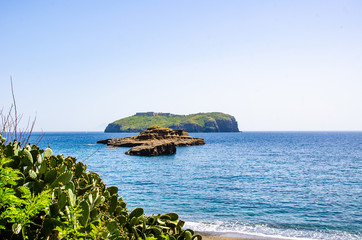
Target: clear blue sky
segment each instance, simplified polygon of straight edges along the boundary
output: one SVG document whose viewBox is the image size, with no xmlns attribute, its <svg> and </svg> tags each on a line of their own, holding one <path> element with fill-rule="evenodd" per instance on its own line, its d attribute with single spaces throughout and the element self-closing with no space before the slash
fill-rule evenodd
<svg viewBox="0 0 362 240">
<path fill-rule="evenodd" d="M 0 1 L 0 107 L 8 108 L 11 103 L 10 74 L 13 78 L 18 107 L 26 119 L 31 116 L 37 116 L 36 130 L 53 131 L 86 131 L 103 130 L 106 124 L 141 111 L 169 112 L 179 114 L 218 111 L 234 115 L 243 131 L 268 130 L 362 130 L 362 1 L 343 0 L 339 1 L 272 1 L 213 0 L 203 1 L 86 1 Z"/>
</svg>

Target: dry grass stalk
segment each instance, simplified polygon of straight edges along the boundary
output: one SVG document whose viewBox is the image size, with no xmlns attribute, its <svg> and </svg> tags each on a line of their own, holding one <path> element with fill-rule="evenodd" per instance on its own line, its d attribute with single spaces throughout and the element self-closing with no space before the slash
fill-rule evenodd
<svg viewBox="0 0 362 240">
<path fill-rule="evenodd" d="M 20 128 L 20 124 L 23 116 L 22 114 L 18 114 L 15 95 L 14 90 L 12 77 L 10 77 L 12 97 L 13 102 L 7 112 L 5 112 L 3 107 L 0 111 L 0 118 L 1 122 L 0 129 L 0 134 L 5 137 L 7 142 L 16 140 L 20 144 L 26 144 L 28 143 L 34 128 L 36 121 L 36 116 L 32 121 L 29 116 L 27 124 L 25 128 Z M 35 140 L 34 144 L 41 142 L 42 135 L 41 135 Z"/>
</svg>

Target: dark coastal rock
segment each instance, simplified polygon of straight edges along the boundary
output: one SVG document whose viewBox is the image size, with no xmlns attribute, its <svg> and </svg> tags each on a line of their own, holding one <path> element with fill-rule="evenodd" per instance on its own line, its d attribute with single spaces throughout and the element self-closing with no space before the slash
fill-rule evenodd
<svg viewBox="0 0 362 240">
<path fill-rule="evenodd" d="M 136 136 L 129 137 L 123 138 L 115 138 L 103 140 L 98 141 L 97 143 L 105 144 L 110 147 L 134 147 L 125 153 L 131 155 L 148 156 L 167 155 L 176 153 L 176 146 L 183 146 L 202 145 L 206 144 L 202 138 L 195 138 L 190 136 L 186 131 L 182 130 L 174 130 L 169 128 L 159 127 L 151 127 Z"/>
<path fill-rule="evenodd" d="M 136 146 L 127 151 L 126 154 L 130 155 L 143 156 L 150 156 L 167 155 L 171 155 L 176 153 L 176 146 L 174 143 L 170 142 L 167 143 L 163 142 L 155 142 L 151 144 L 145 144 L 138 146 Z"/>
</svg>

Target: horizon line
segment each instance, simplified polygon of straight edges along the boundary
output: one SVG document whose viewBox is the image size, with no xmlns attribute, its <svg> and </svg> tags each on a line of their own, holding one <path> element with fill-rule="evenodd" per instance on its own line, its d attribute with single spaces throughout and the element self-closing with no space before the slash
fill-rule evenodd
<svg viewBox="0 0 362 240">
<path fill-rule="evenodd" d="M 362 132 L 362 130 L 241 130 L 243 131 L 235 132 L 189 132 L 192 133 L 233 133 L 252 132 Z M 99 130 L 51 130 L 47 131 L 34 131 L 31 133 L 42 133 L 51 132 L 78 133 L 92 132 L 107 133 L 138 133 L 136 132 L 106 132 Z"/>
</svg>

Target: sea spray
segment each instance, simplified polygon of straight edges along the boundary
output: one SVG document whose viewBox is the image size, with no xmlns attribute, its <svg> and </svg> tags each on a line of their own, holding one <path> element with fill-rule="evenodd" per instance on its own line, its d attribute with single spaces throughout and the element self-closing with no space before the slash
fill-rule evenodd
<svg viewBox="0 0 362 240">
<path fill-rule="evenodd" d="M 190 228 L 198 232 L 203 233 L 208 233 L 228 237 L 253 238 L 259 239 L 282 240 L 326 240 L 324 239 L 333 240 L 360 240 L 362 236 L 355 234 L 347 233 L 342 231 L 328 230 L 317 230 L 319 231 L 312 230 L 292 228 L 285 228 L 274 226 L 270 226 L 266 224 L 252 224 L 237 222 L 224 222 L 220 221 L 212 222 L 195 222 L 187 221 L 184 227 Z"/>
</svg>

